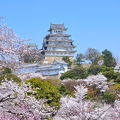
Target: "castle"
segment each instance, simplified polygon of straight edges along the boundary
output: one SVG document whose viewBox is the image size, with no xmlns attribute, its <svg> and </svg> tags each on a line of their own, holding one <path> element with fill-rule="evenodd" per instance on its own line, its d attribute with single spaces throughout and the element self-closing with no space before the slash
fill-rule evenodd
<svg viewBox="0 0 120 120">
<path fill-rule="evenodd" d="M 19 73 L 23 73 L 21 72 L 27 73 L 31 73 L 29 72 L 36 73 L 41 73 L 41 75 L 46 77 L 48 79 L 59 79 L 60 75 L 68 71 L 68 64 L 62 60 L 64 58 L 62 57 L 68 56 L 72 62 L 73 60 L 73 59 L 75 51 L 74 48 L 76 47 L 73 45 L 73 41 L 70 39 L 70 35 L 64 33 L 68 29 L 64 27 L 64 24 L 51 24 L 50 27 L 51 28 L 47 31 L 51 32 L 47 35 L 45 37 L 43 41 L 43 44 L 41 52 L 44 57 L 43 61 L 41 63 L 43 64 L 36 64 L 24 66 L 21 66 L 20 70 L 19 68 Z"/>
<path fill-rule="evenodd" d="M 49 33 L 49 34 L 45 36 L 44 41 L 43 39 L 42 53 L 44 56 L 44 63 L 49 64 L 53 63 L 54 60 L 63 60 L 61 59 L 65 56 L 68 56 L 72 62 L 74 56 L 75 50 L 74 51 L 75 46 L 73 44 L 73 40 L 70 39 L 70 36 L 72 36 L 67 34 L 64 32 L 68 29 L 66 28 L 65 28 L 64 24 L 51 24 L 50 27 L 49 31 L 48 29 Z"/>
</svg>

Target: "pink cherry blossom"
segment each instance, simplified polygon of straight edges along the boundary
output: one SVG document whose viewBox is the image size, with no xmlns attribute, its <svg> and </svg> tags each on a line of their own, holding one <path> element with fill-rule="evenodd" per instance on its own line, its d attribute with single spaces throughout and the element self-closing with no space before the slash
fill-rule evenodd
<svg viewBox="0 0 120 120">
<path fill-rule="evenodd" d="M 62 104 L 55 117 L 54 116 L 54 120 L 120 120 L 120 101 L 116 100 L 114 104 L 105 104 L 93 102 L 89 100 L 85 99 L 85 95 L 87 94 L 87 88 L 83 87 L 85 86 L 80 85 L 75 87 L 76 91 L 75 93 L 75 97 L 70 97 L 68 96 L 61 98 L 61 102 Z"/>
<path fill-rule="evenodd" d="M 18 85 L 18 84 L 12 81 L 4 81 L 0 86 L 0 117 L 1 119 L 4 118 L 4 120 L 36 120 L 40 120 L 45 119 L 51 117 L 51 116 L 55 111 L 55 110 L 47 105 L 43 104 L 48 100 L 42 99 L 40 99 L 38 100 L 31 96 L 30 96 L 26 94 L 31 93 L 31 95 L 33 91 L 29 84 L 27 84 L 23 83 L 22 85 Z"/>
</svg>

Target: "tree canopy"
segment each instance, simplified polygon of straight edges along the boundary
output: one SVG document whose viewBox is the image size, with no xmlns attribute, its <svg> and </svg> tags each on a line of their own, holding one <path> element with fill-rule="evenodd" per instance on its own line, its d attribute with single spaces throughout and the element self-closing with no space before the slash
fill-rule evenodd
<svg viewBox="0 0 120 120">
<path fill-rule="evenodd" d="M 104 61 L 104 65 L 108 67 L 115 67 L 116 63 L 116 61 L 112 54 L 109 50 L 105 49 L 102 53 L 102 54 Z"/>
</svg>

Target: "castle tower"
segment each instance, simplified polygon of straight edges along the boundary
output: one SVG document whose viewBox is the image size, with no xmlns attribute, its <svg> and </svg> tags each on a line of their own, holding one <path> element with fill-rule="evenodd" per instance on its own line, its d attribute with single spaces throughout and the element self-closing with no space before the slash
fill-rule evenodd
<svg viewBox="0 0 120 120">
<path fill-rule="evenodd" d="M 75 45 L 74 47 L 73 42 L 70 38 L 70 35 L 66 34 L 65 35 L 65 31 L 68 29 L 64 27 L 64 24 L 51 24 L 50 27 L 49 31 L 48 29 L 49 33 L 49 34 L 45 36 L 43 43 L 43 49 L 42 47 L 43 51 L 42 53 L 45 57 L 45 61 L 48 61 L 48 63 L 52 63 L 55 60 L 63 60 L 61 59 L 65 56 L 67 56 L 72 60 L 74 56 L 75 50 L 74 51 Z"/>
</svg>

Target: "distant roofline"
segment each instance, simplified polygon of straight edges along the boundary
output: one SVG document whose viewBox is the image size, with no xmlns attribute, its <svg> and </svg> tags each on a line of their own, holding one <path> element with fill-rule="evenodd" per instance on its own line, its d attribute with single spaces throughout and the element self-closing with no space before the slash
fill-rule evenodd
<svg viewBox="0 0 120 120">
<path fill-rule="evenodd" d="M 68 28 L 65 28 L 64 24 L 51 24 L 50 27 L 51 28 L 47 31 L 58 30 L 66 31 Z"/>
</svg>

